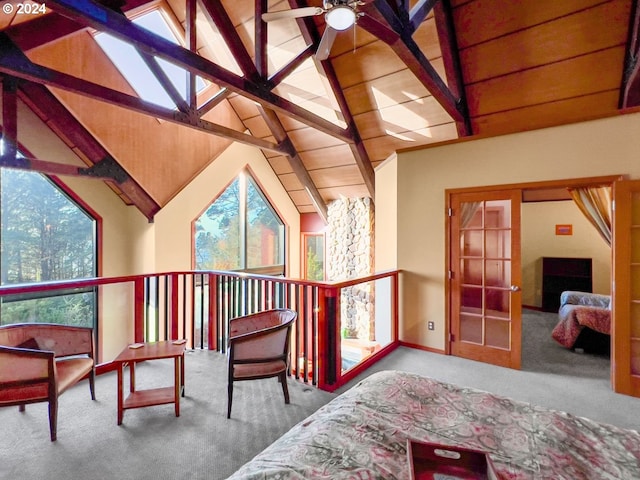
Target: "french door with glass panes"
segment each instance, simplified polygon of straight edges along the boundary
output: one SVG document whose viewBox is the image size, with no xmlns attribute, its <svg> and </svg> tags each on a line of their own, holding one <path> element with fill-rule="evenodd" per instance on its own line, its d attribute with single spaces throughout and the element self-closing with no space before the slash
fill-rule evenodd
<svg viewBox="0 0 640 480">
<path fill-rule="evenodd" d="M 520 222 L 520 190 L 498 191 L 450 194 L 450 236 L 449 289 L 450 309 L 450 348 L 453 355 L 502 366 L 519 369 L 521 361 L 521 309 Z"/>
</svg>

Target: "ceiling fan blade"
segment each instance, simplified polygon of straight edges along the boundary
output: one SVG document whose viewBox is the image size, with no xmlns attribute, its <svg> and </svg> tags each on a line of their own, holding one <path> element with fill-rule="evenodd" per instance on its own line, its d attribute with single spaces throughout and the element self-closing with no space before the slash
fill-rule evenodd
<svg viewBox="0 0 640 480">
<path fill-rule="evenodd" d="M 291 18 L 298 18 L 308 16 L 321 15 L 325 11 L 320 7 L 303 7 L 294 9 L 274 12 L 263 13 L 261 17 L 263 21 L 267 22 L 277 20 Z"/>
<path fill-rule="evenodd" d="M 324 32 L 318 47 L 316 54 L 316 60 L 326 60 L 329 56 L 331 49 L 338 31 L 327 25 Z"/>
</svg>

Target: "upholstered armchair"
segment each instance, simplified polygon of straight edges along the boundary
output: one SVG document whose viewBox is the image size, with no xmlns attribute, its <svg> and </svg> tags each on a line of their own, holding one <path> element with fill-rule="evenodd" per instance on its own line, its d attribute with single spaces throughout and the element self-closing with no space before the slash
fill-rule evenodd
<svg viewBox="0 0 640 480">
<path fill-rule="evenodd" d="M 91 398 L 95 401 L 95 390 L 94 383 L 95 375 L 93 341 L 93 332 L 91 328 L 39 323 L 0 325 L 0 406 L 18 406 L 21 412 L 25 410 L 25 405 L 29 403 L 49 402 L 49 421 L 51 441 L 55 441 L 57 437 L 57 419 L 58 397 L 69 388 L 88 376 Z"/>
<path fill-rule="evenodd" d="M 228 405 L 227 418 L 230 418 L 233 394 L 233 382 L 238 381 L 278 377 L 281 384 L 286 405 L 290 402 L 287 384 L 287 375 L 289 364 L 289 351 L 291 328 L 297 317 L 297 312 L 287 309 L 276 309 L 231 319 L 229 327 L 228 360 Z"/>
</svg>

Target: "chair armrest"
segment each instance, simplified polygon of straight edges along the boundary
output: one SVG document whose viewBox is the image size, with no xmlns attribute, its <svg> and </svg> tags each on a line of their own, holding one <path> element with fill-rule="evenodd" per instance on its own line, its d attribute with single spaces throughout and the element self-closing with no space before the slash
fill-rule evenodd
<svg viewBox="0 0 640 480">
<path fill-rule="evenodd" d="M 35 350 L 13 347 L 0 346 L 0 383 L 16 383 L 41 379 L 47 379 L 54 371 L 54 351 Z"/>
</svg>

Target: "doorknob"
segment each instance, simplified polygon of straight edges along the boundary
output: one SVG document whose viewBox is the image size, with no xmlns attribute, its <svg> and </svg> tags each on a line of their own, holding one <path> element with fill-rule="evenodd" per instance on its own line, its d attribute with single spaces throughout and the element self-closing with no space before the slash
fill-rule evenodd
<svg viewBox="0 0 640 480">
<path fill-rule="evenodd" d="M 521 291 L 521 287 L 520 287 L 516 285 L 511 285 L 510 287 L 510 291 L 515 292 Z"/>
</svg>

